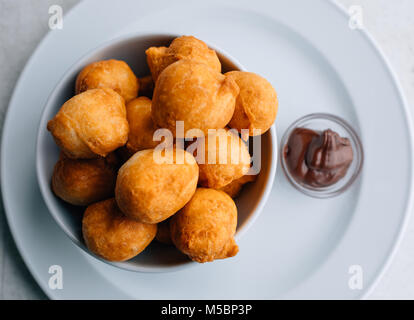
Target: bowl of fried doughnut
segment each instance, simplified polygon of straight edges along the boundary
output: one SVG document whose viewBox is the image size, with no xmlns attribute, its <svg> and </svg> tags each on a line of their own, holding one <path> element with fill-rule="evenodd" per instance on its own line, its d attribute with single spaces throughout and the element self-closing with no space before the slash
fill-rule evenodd
<svg viewBox="0 0 414 320">
<path fill-rule="evenodd" d="M 141 272 L 166 272 L 201 263 L 235 257 L 239 251 L 238 240 L 255 221 L 263 207 L 272 187 L 277 161 L 277 141 L 274 126 L 278 105 L 277 95 L 271 84 L 261 76 L 247 71 L 229 54 L 193 36 L 158 34 L 138 34 L 111 40 L 88 53 L 69 69 L 53 90 L 46 104 L 40 121 L 36 151 L 36 171 L 42 195 L 53 218 L 68 237 L 79 247 L 99 260 L 123 269 Z"/>
</svg>

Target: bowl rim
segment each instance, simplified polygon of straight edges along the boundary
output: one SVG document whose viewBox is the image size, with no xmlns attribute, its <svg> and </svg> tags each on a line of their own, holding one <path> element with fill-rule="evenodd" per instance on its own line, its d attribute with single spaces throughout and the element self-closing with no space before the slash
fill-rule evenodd
<svg viewBox="0 0 414 320">
<path fill-rule="evenodd" d="M 50 180 L 45 184 L 43 171 L 40 159 L 40 148 L 43 126 L 50 119 L 46 119 L 48 112 L 52 106 L 51 102 L 55 99 L 61 87 L 65 83 L 75 70 L 80 69 L 90 57 L 102 50 L 121 43 L 144 38 L 159 37 L 168 37 L 175 38 L 181 36 L 173 33 L 161 33 L 135 32 L 113 38 L 103 42 L 99 45 L 91 49 L 79 58 L 76 62 L 69 66 L 57 83 L 51 91 L 43 107 L 38 125 L 35 149 L 36 155 L 36 176 L 43 200 L 50 214 L 55 222 L 68 238 L 84 253 L 91 256 L 104 263 L 127 271 L 147 273 L 161 273 L 177 271 L 188 267 L 197 265 L 197 263 L 189 259 L 186 262 L 175 265 L 167 266 L 139 266 L 128 263 L 128 260 L 120 262 L 107 261 L 89 250 L 84 243 L 70 233 L 66 225 L 60 218 L 60 214 L 55 211 L 54 205 L 50 202 L 49 198 L 51 194 L 50 185 Z M 237 230 L 235 236 L 235 240 L 239 240 L 254 223 L 262 211 L 266 203 L 272 189 L 276 172 L 278 157 L 278 143 L 274 123 L 268 131 L 271 150 L 269 150 L 269 166 L 263 190 L 255 208 L 250 214 L 244 225 Z M 203 41 L 207 44 L 209 48 L 214 49 L 218 55 L 224 57 L 241 71 L 247 71 L 239 61 L 222 49 L 208 41 Z"/>
</svg>

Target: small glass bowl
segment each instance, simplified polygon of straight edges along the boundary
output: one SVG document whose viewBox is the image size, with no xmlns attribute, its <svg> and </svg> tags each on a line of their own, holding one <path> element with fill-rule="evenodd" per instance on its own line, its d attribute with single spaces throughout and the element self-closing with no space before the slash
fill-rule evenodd
<svg viewBox="0 0 414 320">
<path fill-rule="evenodd" d="M 298 190 L 309 196 L 317 198 L 329 198 L 339 195 L 349 188 L 358 176 L 361 170 L 363 162 L 363 152 L 362 145 L 358 136 L 349 124 L 339 117 L 330 114 L 320 113 L 313 113 L 300 118 L 290 125 L 282 137 L 281 144 L 280 160 L 283 171 L 290 183 Z M 342 137 L 348 138 L 351 143 L 353 151 L 353 160 L 345 176 L 334 184 L 326 187 L 316 187 L 308 185 L 295 179 L 288 170 L 284 154 L 285 154 L 285 147 L 292 132 L 297 127 L 306 128 L 317 131 L 322 131 L 330 129 L 336 132 Z"/>
</svg>

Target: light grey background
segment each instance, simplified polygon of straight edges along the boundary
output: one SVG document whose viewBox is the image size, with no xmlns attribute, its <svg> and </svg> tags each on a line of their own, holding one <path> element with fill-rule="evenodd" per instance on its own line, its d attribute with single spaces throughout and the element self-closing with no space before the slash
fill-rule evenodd
<svg viewBox="0 0 414 320">
<path fill-rule="evenodd" d="M 60 5 L 65 13 L 80 0 L 0 0 L 0 125 L 2 125 L 10 97 L 19 75 L 28 59 L 41 39 L 48 32 L 48 8 L 54 4 Z M 352 5 L 360 5 L 363 9 L 364 25 L 374 37 L 391 63 L 400 80 L 411 107 L 414 107 L 414 0 L 337 0 L 348 9 Z M 0 299 L 46 299 L 46 297 L 29 273 L 16 248 L 5 219 L 3 206 L 0 206 Z M 412 218 L 402 242 L 390 267 L 383 278 L 370 296 L 371 299 L 414 299 L 414 242 L 414 220 Z M 414 108 L 410 109 L 414 115 Z"/>
</svg>

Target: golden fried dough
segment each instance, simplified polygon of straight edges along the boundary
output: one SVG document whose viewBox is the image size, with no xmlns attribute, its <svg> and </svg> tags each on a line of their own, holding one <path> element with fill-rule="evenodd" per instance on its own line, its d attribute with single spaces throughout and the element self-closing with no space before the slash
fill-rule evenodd
<svg viewBox="0 0 414 320">
<path fill-rule="evenodd" d="M 222 191 L 223 191 L 229 195 L 230 197 L 235 198 L 238 196 L 243 186 L 247 183 L 255 181 L 255 180 L 257 176 L 255 175 L 245 175 L 240 178 L 233 181 L 220 189 Z"/>
<path fill-rule="evenodd" d="M 90 205 L 85 211 L 82 223 L 83 237 L 88 248 L 97 255 L 109 261 L 123 261 L 131 259 L 143 251 L 155 237 L 157 230 L 157 225 L 145 224 L 129 218 L 122 214 L 118 207 L 114 198 L 113 198 Z"/>
<path fill-rule="evenodd" d="M 249 136 L 263 134 L 271 127 L 275 120 L 278 108 L 278 101 L 276 92 L 272 86 L 267 80 L 260 76 L 250 72 L 232 71 L 225 74 L 230 78 L 234 79 L 240 88 L 240 92 L 237 98 L 235 110 L 234 114 L 229 124 L 230 127 L 238 130 L 245 129 L 249 129 Z M 260 134 L 254 134 L 253 129 L 260 129 Z"/>
<path fill-rule="evenodd" d="M 234 112 L 236 97 L 239 91 L 238 87 L 235 81 L 208 67 L 207 65 L 188 60 L 181 60 L 172 64 L 165 69 L 159 77 L 155 87 L 152 106 L 152 117 L 155 124 L 162 128 L 168 128 L 176 137 L 176 121 L 184 121 L 184 132 L 190 129 L 199 129 L 206 133 L 210 129 L 215 129 L 224 128 L 231 118 Z"/>
<path fill-rule="evenodd" d="M 124 98 L 126 102 L 128 102 L 137 97 L 139 86 L 137 78 L 126 62 L 112 59 L 110 60 L 104 60 L 95 62 L 88 65 L 78 74 L 75 87 L 76 95 L 89 89 L 106 88 L 110 88 L 114 90 Z"/>
<path fill-rule="evenodd" d="M 237 209 L 233 200 L 225 193 L 221 191 L 212 189 L 198 188 L 190 201 L 176 214 L 171 218 L 170 225 L 171 238 L 176 247 L 194 261 L 202 263 L 234 256 L 238 253 L 238 247 L 234 240 L 234 236 L 237 224 Z"/>
<path fill-rule="evenodd" d="M 152 149 L 136 152 L 119 170 L 116 184 L 115 195 L 118 204 L 121 210 L 128 216 L 145 223 L 158 223 L 166 219 L 175 213 L 180 209 L 190 200 L 196 189 L 198 177 L 198 166 L 193 156 L 183 150 L 179 150 L 186 157 L 182 163 L 176 163 L 179 161 L 171 161 L 171 163 L 160 163 L 156 151 Z M 165 150 L 164 157 L 176 157 L 178 150 L 170 148 Z"/>
<path fill-rule="evenodd" d="M 103 200 L 113 196 L 117 173 L 116 162 L 115 155 L 111 153 L 107 158 L 89 159 L 71 159 L 62 154 L 55 166 L 52 177 L 52 190 L 58 197 L 67 202 L 74 205 L 85 206 L 95 202 Z"/>
<path fill-rule="evenodd" d="M 163 221 L 157 225 L 157 229 L 156 240 L 164 244 L 172 244 L 172 243 L 169 226 L 169 219 Z"/>
<path fill-rule="evenodd" d="M 126 105 L 127 113 L 127 117 L 130 129 L 128 138 L 127 147 L 132 154 L 136 152 L 141 150 L 155 148 L 161 141 L 154 141 L 153 135 L 157 128 L 153 123 L 151 116 L 151 100 L 145 97 L 140 97 L 131 101 Z"/>
<path fill-rule="evenodd" d="M 210 68 L 217 72 L 221 73 L 221 64 L 215 51 L 211 49 L 202 41 L 192 36 L 182 36 L 173 40 L 168 48 L 166 47 L 151 47 L 146 50 L 147 60 L 154 81 L 158 80 L 158 77 L 166 67 L 175 62 L 184 59 L 206 64 Z"/>
<path fill-rule="evenodd" d="M 151 75 L 149 75 L 138 79 L 139 85 L 139 96 L 144 96 L 149 98 L 152 99 L 154 87 L 155 85 Z"/>
<path fill-rule="evenodd" d="M 126 116 L 126 110 L 123 98 L 112 89 L 105 88 L 103 89 L 92 89 L 79 94 L 64 103 L 54 118 L 48 122 L 47 128 L 52 134 L 56 142 L 69 158 L 95 158 L 98 156 L 104 156 L 123 145 L 127 142 L 129 128 Z"/>
<path fill-rule="evenodd" d="M 250 155 L 246 144 L 234 133 L 231 130 L 222 129 L 211 132 L 207 135 L 205 139 L 199 138 L 195 143 L 198 145 L 203 144 L 205 153 L 203 157 L 197 156 L 197 160 L 199 165 L 199 184 L 204 187 L 219 189 L 230 183 L 234 180 L 238 179 L 247 173 L 250 167 Z M 196 152 L 202 152 L 203 148 L 197 147 Z"/>
</svg>

